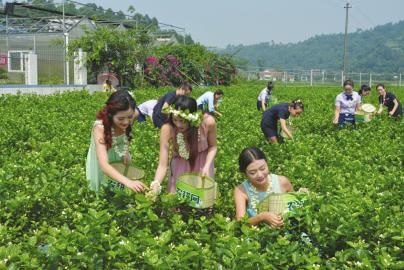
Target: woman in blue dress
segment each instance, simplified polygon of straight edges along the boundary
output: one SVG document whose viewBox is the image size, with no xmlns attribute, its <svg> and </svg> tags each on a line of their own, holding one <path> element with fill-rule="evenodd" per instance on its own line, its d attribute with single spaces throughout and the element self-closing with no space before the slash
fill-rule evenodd
<svg viewBox="0 0 404 270">
<path fill-rule="evenodd" d="M 282 131 L 291 139 L 294 139 L 286 124 L 286 121 L 290 116 L 295 117 L 299 116 L 304 110 L 304 105 L 302 101 L 298 99 L 299 100 L 294 100 L 290 103 L 283 103 L 272 106 L 271 108 L 263 113 L 261 123 L 261 129 L 268 142 L 276 144 L 278 141 L 279 136 L 277 123 L 280 122 Z"/>
<path fill-rule="evenodd" d="M 264 222 L 275 228 L 283 226 L 283 220 L 282 215 L 274 214 L 276 213 L 264 212 L 258 213 L 257 206 L 269 193 L 276 193 L 293 192 L 293 187 L 289 180 L 286 176 L 271 174 L 269 170 L 265 154 L 259 149 L 255 147 L 244 148 L 239 157 L 239 169 L 248 178 L 234 189 L 234 194 L 236 209 L 236 219 L 239 220 L 247 214 L 251 225 L 255 225 L 259 223 Z M 298 192 L 307 192 L 307 188 L 300 188 Z"/>
</svg>

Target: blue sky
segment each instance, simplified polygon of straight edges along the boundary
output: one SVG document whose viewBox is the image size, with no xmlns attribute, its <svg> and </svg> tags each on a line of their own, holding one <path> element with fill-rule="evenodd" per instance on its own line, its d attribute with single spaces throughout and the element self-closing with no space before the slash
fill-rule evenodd
<svg viewBox="0 0 404 270">
<path fill-rule="evenodd" d="M 273 41 L 277 43 L 298 42 L 316 35 L 344 32 L 345 18 L 344 0 L 217 0 L 120 0 L 113 1 L 109 0 L 79 0 L 80 2 L 87 3 L 91 2 L 104 7 L 126 12 L 129 5 L 134 6 L 137 12 L 155 17 L 161 22 L 183 27 L 187 33 L 191 34 L 194 40 L 208 46 L 224 47 L 229 44 L 251 44 Z M 349 32 L 355 32 L 358 28 L 365 29 L 373 28 L 378 25 L 393 22 L 397 22 L 404 19 L 404 0 L 350 0 L 351 6 L 349 20 Z"/>
</svg>

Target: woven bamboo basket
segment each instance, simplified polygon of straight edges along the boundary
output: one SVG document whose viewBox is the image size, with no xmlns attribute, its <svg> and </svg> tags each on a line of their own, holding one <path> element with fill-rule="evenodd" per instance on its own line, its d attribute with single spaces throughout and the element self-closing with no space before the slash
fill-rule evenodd
<svg viewBox="0 0 404 270">
<path fill-rule="evenodd" d="M 278 214 L 284 214 L 288 212 L 301 205 L 304 202 L 301 200 L 299 200 L 295 193 L 289 193 L 291 192 L 287 193 L 271 193 L 262 200 L 261 200 L 257 206 L 258 213 L 264 212 L 268 212 Z"/>
<path fill-rule="evenodd" d="M 294 128 L 295 127 L 289 124 L 287 124 L 286 127 L 287 127 L 289 131 L 292 135 L 293 136 L 296 131 L 296 129 Z M 290 139 L 282 129 L 281 128 L 280 135 L 285 139 Z"/>
<path fill-rule="evenodd" d="M 371 104 L 364 104 L 361 106 L 361 110 L 356 112 L 355 115 L 355 122 L 360 123 L 366 122 L 370 122 L 371 121 L 376 110 L 376 107 Z"/>
<path fill-rule="evenodd" d="M 206 176 L 204 177 L 196 173 L 184 173 L 177 178 L 176 185 L 176 191 L 179 196 L 186 199 L 191 207 L 198 208 L 208 208 L 213 206 L 216 200 L 217 196 L 217 185 L 215 181 L 211 178 Z"/>
<path fill-rule="evenodd" d="M 129 162 L 126 166 L 123 162 L 119 161 L 114 161 L 116 162 L 111 162 L 110 165 L 123 175 L 127 177 L 132 180 L 138 180 L 143 179 L 145 174 L 143 170 L 136 167 L 134 165 L 132 162 Z"/>
</svg>

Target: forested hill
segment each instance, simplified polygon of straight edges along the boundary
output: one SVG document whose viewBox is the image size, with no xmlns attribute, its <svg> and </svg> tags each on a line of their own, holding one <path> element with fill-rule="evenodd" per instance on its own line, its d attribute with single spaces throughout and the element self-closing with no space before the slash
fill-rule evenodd
<svg viewBox="0 0 404 270">
<path fill-rule="evenodd" d="M 267 67 L 285 69 L 318 69 L 341 70 L 343 57 L 344 38 L 344 34 L 330 34 L 326 35 L 319 35 L 298 43 L 278 44 L 267 42 L 248 46 L 238 45 L 230 45 L 219 52 L 226 54 L 234 54 L 238 57 L 247 60 L 250 66 Z M 394 24 L 390 23 L 364 31 L 360 30 L 349 34 L 348 43 L 349 70 L 356 72 L 364 72 L 368 71 L 379 72 L 404 72 L 404 20 Z"/>
</svg>

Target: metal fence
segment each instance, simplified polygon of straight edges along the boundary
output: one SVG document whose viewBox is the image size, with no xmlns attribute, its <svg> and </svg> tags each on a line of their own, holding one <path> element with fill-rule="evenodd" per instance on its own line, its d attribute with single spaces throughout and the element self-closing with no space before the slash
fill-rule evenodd
<svg viewBox="0 0 404 270">
<path fill-rule="evenodd" d="M 372 87 L 379 83 L 401 87 L 403 76 L 401 73 L 387 73 L 365 72 L 350 72 L 344 75 L 342 71 L 334 71 L 313 69 L 309 70 L 289 70 L 265 69 L 261 71 L 257 70 L 247 70 L 239 68 L 238 70 L 239 78 L 247 80 L 271 80 L 286 84 L 300 84 L 314 86 L 325 85 L 323 86 L 331 85 L 329 86 L 342 85 L 344 79 L 351 79 L 358 85 L 366 84 Z"/>
<path fill-rule="evenodd" d="M 66 81 L 65 76 L 69 73 L 69 80 L 73 81 L 73 61 L 68 61 L 70 62 L 68 71 L 66 71 L 66 60 L 63 42 L 63 33 L 40 33 L 38 34 L 0 35 L 0 67 L 3 71 L 3 78 L 6 71 L 6 79 L 1 79 L 1 84 L 25 84 L 25 70 L 24 55 L 33 52 L 37 54 L 38 64 L 38 84 L 62 84 Z"/>
</svg>

